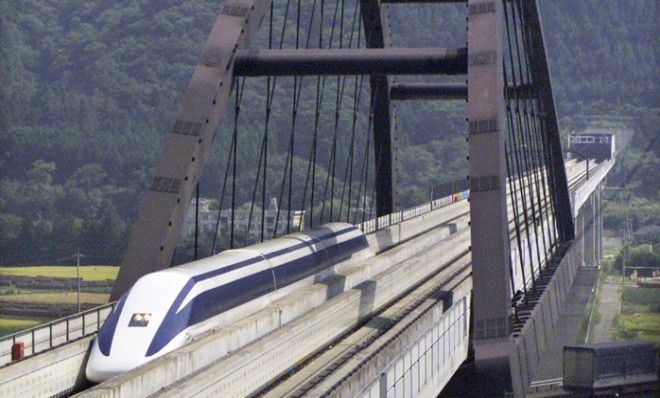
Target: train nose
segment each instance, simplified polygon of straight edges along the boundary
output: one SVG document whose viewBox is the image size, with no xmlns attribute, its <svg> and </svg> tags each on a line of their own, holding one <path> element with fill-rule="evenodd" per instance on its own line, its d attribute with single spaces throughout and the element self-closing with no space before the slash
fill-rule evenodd
<svg viewBox="0 0 660 398">
<path fill-rule="evenodd" d="M 95 383 L 100 383 L 120 374 L 123 373 L 122 370 L 118 369 L 108 366 L 103 366 L 107 364 L 100 364 L 97 362 L 88 362 L 86 369 L 86 376 L 89 381 Z"/>
<path fill-rule="evenodd" d="M 131 370 L 147 362 L 147 357 L 136 355 L 113 355 L 112 353 L 108 356 L 103 355 L 99 349 L 97 340 L 95 340 L 88 359 L 85 371 L 87 379 L 92 382 L 99 383 Z"/>
</svg>

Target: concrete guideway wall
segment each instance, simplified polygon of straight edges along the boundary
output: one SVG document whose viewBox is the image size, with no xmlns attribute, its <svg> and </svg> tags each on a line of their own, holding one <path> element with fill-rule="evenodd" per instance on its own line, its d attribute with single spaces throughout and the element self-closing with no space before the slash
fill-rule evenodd
<svg viewBox="0 0 660 398">
<path fill-rule="evenodd" d="M 0 368 L 0 397 L 45 397 L 58 396 L 72 392 L 83 386 L 86 381 L 84 374 L 84 366 L 93 337 L 89 336 L 80 339 L 61 347 L 18 362 L 11 366 Z"/>
<path fill-rule="evenodd" d="M 601 252 L 593 248 L 600 243 L 587 244 L 589 240 L 602 239 L 601 235 L 596 235 L 602 219 L 594 217 L 594 206 L 600 207 L 601 196 L 600 189 L 613 162 L 607 162 L 599 167 L 595 174 L 574 190 L 571 198 L 579 198 L 580 207 L 574 208 L 576 235 L 547 286 L 543 292 L 539 301 L 532 311 L 531 315 L 518 336 L 510 336 L 510 363 L 513 388 L 516 397 L 523 397 L 529 392 L 532 382 L 538 379 L 538 375 L 542 368 L 542 357 L 547 350 L 561 348 L 550 346 L 555 337 L 557 324 L 578 272 L 582 268 L 591 270 Z"/>
<path fill-rule="evenodd" d="M 389 396 L 437 397 L 454 373 L 467 357 L 469 340 L 470 299 L 472 287 L 472 278 L 467 278 L 452 290 L 452 305 L 447 308 L 444 301 L 435 301 L 420 315 L 412 313 L 408 316 L 417 318 L 413 322 L 405 324 L 405 330 L 399 331 L 395 338 L 386 334 L 381 339 L 389 341 L 365 363 L 358 368 L 339 386 L 333 392 L 333 396 L 371 398 Z"/>
<path fill-rule="evenodd" d="M 556 333 L 555 327 L 559 319 L 559 312 L 564 306 L 565 302 L 581 263 L 582 254 L 579 245 L 572 244 L 565 254 L 537 304 L 534 308 L 530 317 L 517 337 L 511 335 L 509 339 L 510 349 L 510 363 L 513 389 L 516 397 L 524 397 L 540 365 L 541 354 L 547 349 L 552 336 Z"/>
</svg>

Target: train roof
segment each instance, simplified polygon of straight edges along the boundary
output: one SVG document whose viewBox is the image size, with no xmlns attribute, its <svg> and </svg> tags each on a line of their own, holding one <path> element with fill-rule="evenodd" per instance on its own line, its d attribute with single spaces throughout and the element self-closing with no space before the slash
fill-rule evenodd
<svg viewBox="0 0 660 398">
<path fill-rule="evenodd" d="M 166 274 L 175 277 L 192 277 L 221 268 L 230 266 L 239 261 L 261 256 L 265 253 L 273 252 L 285 246 L 289 246 L 304 242 L 310 243 L 322 239 L 334 239 L 333 234 L 338 232 L 345 233 L 357 231 L 361 234 L 355 225 L 347 223 L 333 222 L 318 226 L 312 229 L 301 232 L 296 232 L 263 242 L 240 248 L 226 250 L 211 256 L 196 260 L 173 267 L 161 270 L 154 273 L 160 275 Z M 226 264 L 219 267 L 219 261 Z"/>
</svg>

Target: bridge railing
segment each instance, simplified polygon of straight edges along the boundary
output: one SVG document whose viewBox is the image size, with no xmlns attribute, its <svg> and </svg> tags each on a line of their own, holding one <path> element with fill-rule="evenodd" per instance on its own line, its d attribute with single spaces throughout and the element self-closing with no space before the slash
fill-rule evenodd
<svg viewBox="0 0 660 398">
<path fill-rule="evenodd" d="M 533 393 L 540 393 L 544 392 L 561 390 L 563 387 L 563 377 L 557 378 L 537 381 L 533 381 L 530 383 L 530 387 L 528 392 Z"/>
<path fill-rule="evenodd" d="M 0 367 L 12 362 L 12 349 L 15 343 L 24 343 L 24 357 L 28 357 L 55 347 L 96 333 L 114 307 L 115 301 L 83 312 L 78 313 L 24 330 L 0 338 Z"/>
<path fill-rule="evenodd" d="M 454 181 L 433 187 L 431 190 L 431 200 L 415 207 L 404 209 L 373 219 L 365 221 L 357 225 L 360 230 L 365 234 L 372 233 L 408 220 L 431 212 L 439 208 L 464 199 L 469 198 L 469 189 L 467 180 Z"/>
</svg>

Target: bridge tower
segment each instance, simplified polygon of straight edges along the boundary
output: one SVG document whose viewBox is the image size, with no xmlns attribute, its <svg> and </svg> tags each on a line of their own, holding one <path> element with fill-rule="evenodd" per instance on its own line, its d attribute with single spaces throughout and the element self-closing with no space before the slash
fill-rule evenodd
<svg viewBox="0 0 660 398">
<path fill-rule="evenodd" d="M 504 369 L 503 378 L 510 381 L 509 370 L 515 331 L 524 328 L 574 233 L 572 215 L 538 7 L 535 0 L 468 0 L 468 48 L 389 48 L 387 3 L 406 3 L 400 0 L 358 0 L 353 16 L 359 13 L 358 40 L 364 40 L 364 47 L 347 48 L 348 34 L 338 34 L 339 48 L 323 40 L 324 26 L 318 27 L 319 43 L 316 49 L 301 41 L 300 26 L 296 25 L 295 46 L 273 46 L 272 16 L 267 18 L 271 0 L 227 0 L 217 18 L 190 81 L 132 231 L 111 299 L 115 300 L 142 275 L 169 267 L 184 219 L 220 123 L 229 106 L 231 93 L 242 99 L 239 77 L 268 77 L 267 101 L 272 101 L 271 78 L 279 76 L 317 76 L 355 76 L 357 94 L 358 75 L 369 76 L 369 123 L 373 145 L 372 163 L 377 216 L 386 215 L 394 211 L 395 138 L 391 100 L 411 98 L 450 99 L 468 97 L 468 109 L 471 246 L 474 287 L 474 346 L 477 365 L 483 369 Z M 410 74 L 456 75 L 468 73 L 467 86 L 451 84 L 394 84 L 390 76 Z M 258 48 L 259 26 L 270 24 L 270 40 L 266 48 Z M 289 159 L 293 158 L 293 133 L 297 109 L 294 101 Z M 347 15 L 347 11 L 335 4 L 335 15 Z M 294 99 L 302 94 L 295 80 L 293 87 Z M 236 171 L 236 127 L 232 143 Z M 344 94 L 337 77 L 337 98 Z M 332 32 L 343 27 L 343 22 L 333 23 Z M 433 3 L 449 3 L 457 0 L 438 0 Z M 289 204 L 292 177 L 289 171 Z M 267 169 L 264 159 L 263 181 Z M 337 113 L 334 132 L 340 119 Z"/>
<path fill-rule="evenodd" d="M 504 89 L 503 56 L 503 12 L 501 1 L 470 1 L 468 14 L 468 100 L 471 234 L 471 248 L 474 286 L 473 291 L 473 344 L 477 366 L 492 369 L 502 368 L 508 378 L 508 352 L 511 309 L 510 254 L 507 202 L 507 172 L 505 162 L 506 123 Z"/>
<path fill-rule="evenodd" d="M 545 55 L 543 37 L 536 0 L 498 1 L 468 0 L 468 94 L 471 243 L 473 278 L 473 343 L 476 369 L 499 385 L 508 385 L 520 395 L 524 389 L 519 370 L 522 365 L 511 361 L 536 303 L 543 294 L 544 287 L 574 234 L 570 204 L 548 67 Z M 510 224 L 514 226 L 515 233 L 510 233 Z M 514 207 L 511 215 L 508 202 Z M 512 377 L 519 380 L 512 384 Z"/>
<path fill-rule="evenodd" d="M 272 21 L 266 17 L 273 1 L 265 0 L 227 0 L 216 20 L 192 76 L 156 167 L 155 174 L 144 196 L 123 257 L 111 300 L 116 300 L 142 275 L 169 267 L 184 219 L 223 116 L 230 110 L 231 94 L 243 89 L 237 86 L 238 77 L 314 76 L 322 76 L 335 75 L 348 76 L 369 75 L 370 94 L 369 123 L 372 137 L 373 154 L 366 154 L 372 164 L 376 216 L 383 216 L 393 212 L 395 203 L 395 144 L 393 110 L 390 100 L 394 92 L 391 75 L 466 74 L 466 49 L 437 48 L 389 49 L 388 11 L 382 0 L 355 0 L 356 11 L 342 8 L 338 22 L 332 21 L 332 28 L 318 24 L 323 17 L 314 16 L 325 2 L 313 6 L 312 18 L 319 18 L 308 27 L 296 28 L 295 48 L 285 46 L 273 47 Z M 339 33 L 351 14 L 360 16 L 359 34 Z M 399 86 L 398 99 L 419 96 L 419 87 Z M 267 48 L 259 48 L 258 29 L 272 29 Z M 310 47 L 309 32 L 307 44 L 303 38 L 305 30 L 320 32 L 318 48 Z M 440 97 L 457 96 L 440 87 Z M 292 5 L 285 13 L 296 13 Z M 335 119 L 335 131 L 339 119 L 338 115 Z M 283 28 L 281 38 L 288 32 Z"/>
</svg>

